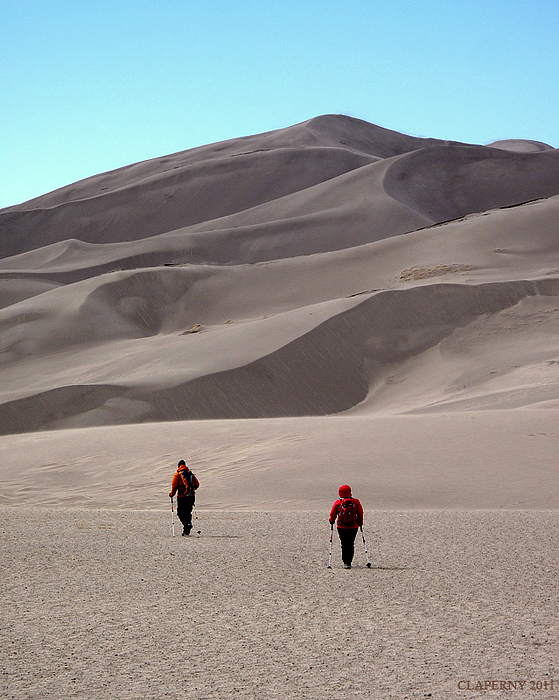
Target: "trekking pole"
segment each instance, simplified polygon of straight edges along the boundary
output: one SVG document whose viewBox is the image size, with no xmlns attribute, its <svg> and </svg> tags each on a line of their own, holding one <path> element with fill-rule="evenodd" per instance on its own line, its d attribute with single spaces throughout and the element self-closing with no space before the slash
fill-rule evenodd
<svg viewBox="0 0 559 700">
<path fill-rule="evenodd" d="M 371 563 L 368 556 L 367 548 L 363 531 L 362 526 L 360 526 L 360 530 L 362 535 L 363 542 L 366 556 L 367 562 L 366 566 L 369 568 L 371 568 Z"/>
<path fill-rule="evenodd" d="M 331 528 L 330 545 L 329 552 L 328 567 L 326 567 L 330 569 L 332 568 L 331 563 L 332 557 L 332 553 L 333 533 L 333 529 L 334 525 L 332 524 L 331 523 Z"/>
<path fill-rule="evenodd" d="M 202 530 L 198 529 L 198 521 L 197 510 L 195 506 L 194 507 L 194 512 L 196 524 L 197 530 L 197 535 L 200 535 Z"/>
<path fill-rule="evenodd" d="M 174 515 L 173 497 L 171 497 L 171 503 L 172 523 L 172 537 L 175 537 Z"/>
</svg>

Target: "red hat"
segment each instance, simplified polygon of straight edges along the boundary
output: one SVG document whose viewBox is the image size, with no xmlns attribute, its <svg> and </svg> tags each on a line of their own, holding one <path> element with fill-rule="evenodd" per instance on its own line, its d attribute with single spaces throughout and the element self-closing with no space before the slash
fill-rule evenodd
<svg viewBox="0 0 559 700">
<path fill-rule="evenodd" d="M 349 485 L 342 485 L 339 489 L 339 496 L 342 498 L 351 498 L 352 496 L 351 489 Z"/>
</svg>

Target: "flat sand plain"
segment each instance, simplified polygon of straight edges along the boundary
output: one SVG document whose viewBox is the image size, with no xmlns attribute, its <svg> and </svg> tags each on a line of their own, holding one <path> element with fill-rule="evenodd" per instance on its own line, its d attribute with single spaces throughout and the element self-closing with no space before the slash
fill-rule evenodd
<svg viewBox="0 0 559 700">
<path fill-rule="evenodd" d="M 171 510 L 158 511 L 18 508 L 0 509 L 3 560 L 2 577 L 2 697 L 13 699 L 88 698 L 99 700 L 247 698 L 402 700 L 408 698 L 557 698 L 556 667 L 559 649 L 557 610 L 558 592 L 557 511 L 450 511 L 370 511 L 364 530 L 372 567 L 367 569 L 363 543 L 357 539 L 355 566 L 349 571 L 342 569 L 337 542 L 333 552 L 333 569 L 328 569 L 329 527 L 324 512 L 270 512 L 198 511 L 199 536 L 171 537 Z"/>
</svg>

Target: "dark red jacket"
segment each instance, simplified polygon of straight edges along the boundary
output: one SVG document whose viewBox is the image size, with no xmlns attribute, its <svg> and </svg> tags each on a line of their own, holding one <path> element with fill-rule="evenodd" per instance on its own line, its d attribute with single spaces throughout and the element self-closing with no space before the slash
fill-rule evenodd
<svg viewBox="0 0 559 700">
<path fill-rule="evenodd" d="M 360 502 L 357 498 L 351 498 L 355 504 L 357 515 L 358 522 L 354 526 L 350 526 L 342 525 L 338 524 L 337 527 L 341 529 L 356 529 L 363 525 L 363 510 L 362 506 Z M 334 503 L 330 513 L 329 522 L 332 524 L 334 524 L 339 514 L 340 507 L 343 501 L 348 499 L 337 499 Z"/>
</svg>

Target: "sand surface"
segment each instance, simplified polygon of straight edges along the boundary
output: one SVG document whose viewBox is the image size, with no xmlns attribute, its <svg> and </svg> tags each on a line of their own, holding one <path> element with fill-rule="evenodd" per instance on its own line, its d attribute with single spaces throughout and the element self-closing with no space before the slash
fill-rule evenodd
<svg viewBox="0 0 559 700">
<path fill-rule="evenodd" d="M 265 510 L 322 510 L 328 512 L 342 482 L 350 484 L 367 509 L 492 508 L 559 508 L 558 462 L 559 418 L 556 408 L 540 409 L 477 411 L 378 417 L 362 416 L 179 422 L 55 431 L 6 436 L 0 440 L 0 462 L 2 466 L 0 505 L 75 506 L 90 508 L 159 509 L 167 506 L 170 483 L 179 457 L 185 457 L 200 481 L 199 502 L 204 509 Z"/>
<path fill-rule="evenodd" d="M 380 511 L 368 514 L 364 529 L 372 568 L 367 568 L 362 540 L 356 542 L 355 566 L 349 571 L 342 569 L 337 542 L 333 551 L 333 569 L 328 569 L 329 527 L 324 513 L 302 512 L 295 514 L 198 510 L 199 537 L 171 537 L 171 512 L 24 508 L 0 510 L 4 564 L 2 572 L 2 696 L 8 698 L 185 699 L 236 698 L 280 698 L 318 700 L 493 697 L 557 698 L 556 667 L 559 649 L 557 610 L 558 580 L 557 511 Z M 525 682 L 523 690 L 466 690 L 465 682 Z"/>
</svg>

